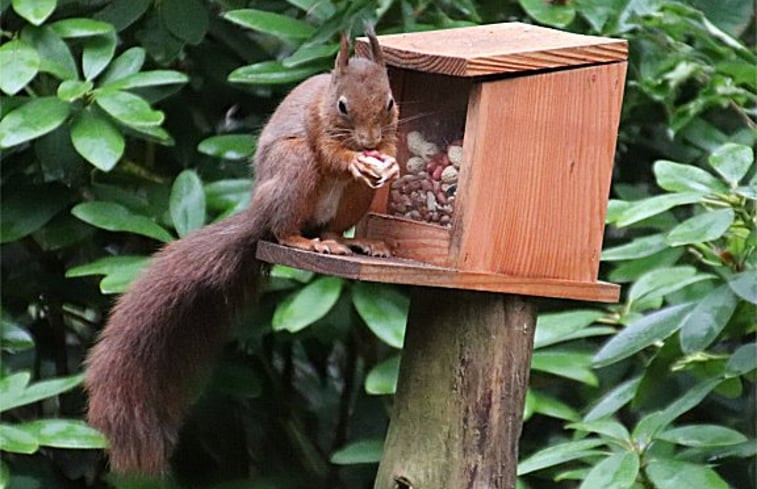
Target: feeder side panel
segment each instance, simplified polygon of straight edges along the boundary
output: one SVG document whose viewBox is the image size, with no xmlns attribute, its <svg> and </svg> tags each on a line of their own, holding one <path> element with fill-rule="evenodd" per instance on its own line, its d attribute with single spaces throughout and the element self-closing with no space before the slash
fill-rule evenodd
<svg viewBox="0 0 757 489">
<path fill-rule="evenodd" d="M 483 82 L 478 90 L 473 91 L 466 128 L 463 171 L 458 192 L 457 213 L 451 250 L 460 270 L 494 271 L 522 277 L 555 278 L 594 282 L 597 276 L 626 69 L 626 62 L 607 64 Z"/>
</svg>

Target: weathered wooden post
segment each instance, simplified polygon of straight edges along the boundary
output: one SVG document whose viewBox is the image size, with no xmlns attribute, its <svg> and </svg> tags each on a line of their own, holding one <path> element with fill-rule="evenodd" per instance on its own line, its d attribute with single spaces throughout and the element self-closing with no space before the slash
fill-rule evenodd
<svg viewBox="0 0 757 489">
<path fill-rule="evenodd" d="M 616 285 L 596 281 L 626 69 L 626 41 L 572 34 L 519 23 L 502 24 L 380 37 L 402 121 L 398 158 L 403 174 L 391 187 L 378 191 L 370 212 L 357 228 L 360 235 L 383 239 L 394 246 L 395 259 L 325 256 L 260 242 L 257 256 L 263 260 L 356 279 L 422 286 L 414 289 L 394 409 L 375 489 L 508 489 L 514 487 L 522 411 L 527 387 L 536 311 L 525 295 L 613 302 L 620 292 Z M 357 51 L 367 51 L 366 42 L 358 41 Z"/>
</svg>

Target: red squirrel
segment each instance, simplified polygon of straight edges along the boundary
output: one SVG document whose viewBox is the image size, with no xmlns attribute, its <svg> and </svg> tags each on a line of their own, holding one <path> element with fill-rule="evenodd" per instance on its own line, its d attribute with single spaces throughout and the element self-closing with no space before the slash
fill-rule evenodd
<svg viewBox="0 0 757 489">
<path fill-rule="evenodd" d="M 383 242 L 341 238 L 344 231 L 352 227 L 367 212 L 375 189 L 397 175 L 399 170 L 395 158 L 398 109 L 391 92 L 381 49 L 372 29 L 367 29 L 372 59 L 349 56 L 349 42 L 344 34 L 332 73 L 316 75 L 299 84 L 283 100 L 261 132 L 254 160 L 256 183 L 248 209 L 195 232 L 166 246 L 116 303 L 107 324 L 87 360 L 85 384 L 89 394 L 88 421 L 108 437 L 111 469 L 117 472 L 157 476 L 166 473 L 182 420 L 191 401 L 190 388 L 223 346 L 232 323 L 241 308 L 254 297 L 261 277 L 261 266 L 255 257 L 257 240 L 274 239 L 282 245 L 324 253 L 349 254 L 354 249 L 373 256 L 390 256 L 390 250 Z"/>
</svg>

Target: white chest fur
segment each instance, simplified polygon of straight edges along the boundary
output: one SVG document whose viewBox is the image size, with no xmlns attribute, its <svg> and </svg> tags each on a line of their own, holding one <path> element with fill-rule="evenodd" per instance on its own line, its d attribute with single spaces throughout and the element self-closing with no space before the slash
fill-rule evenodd
<svg viewBox="0 0 757 489">
<path fill-rule="evenodd" d="M 316 199 L 312 220 L 316 225 L 324 224 L 332 220 L 336 215 L 344 189 L 348 181 L 339 179 L 330 179 L 325 181 L 320 185 L 320 189 Z"/>
</svg>

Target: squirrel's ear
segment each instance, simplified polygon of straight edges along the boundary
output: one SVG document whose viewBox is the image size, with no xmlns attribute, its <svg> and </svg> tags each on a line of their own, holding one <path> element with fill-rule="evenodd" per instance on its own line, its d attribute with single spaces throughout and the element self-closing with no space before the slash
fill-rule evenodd
<svg viewBox="0 0 757 489">
<path fill-rule="evenodd" d="M 349 52 L 350 44 L 348 34 L 342 31 L 340 43 L 340 48 L 336 58 L 335 65 L 335 71 L 338 73 L 348 65 L 349 59 Z"/>
<path fill-rule="evenodd" d="M 372 60 L 377 64 L 385 68 L 385 63 L 382 50 L 378 40 L 376 36 L 374 28 L 372 24 L 368 22 L 364 22 L 364 33 L 368 38 L 370 42 L 371 48 Z"/>
</svg>

